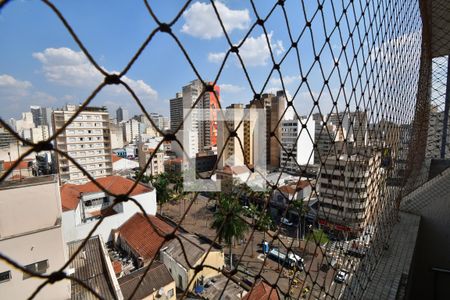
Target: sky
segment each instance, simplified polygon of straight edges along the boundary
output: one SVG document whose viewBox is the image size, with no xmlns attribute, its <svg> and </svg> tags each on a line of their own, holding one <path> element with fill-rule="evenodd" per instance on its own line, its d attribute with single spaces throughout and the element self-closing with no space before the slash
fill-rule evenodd
<svg viewBox="0 0 450 300">
<path fill-rule="evenodd" d="M 102 75 L 92 66 L 56 15 L 41 1 L 11 1 L 0 12 L 0 118 L 20 117 L 21 111 L 28 111 L 30 105 L 61 107 L 67 103 L 77 104 L 83 102 L 103 79 Z M 333 101 L 348 92 L 349 86 L 341 88 L 337 70 L 332 72 L 333 68 L 346 68 L 340 47 L 341 41 L 337 31 L 330 36 L 330 42 L 321 50 L 325 40 L 325 31 L 329 33 L 335 26 L 330 1 L 324 4 L 323 15 L 319 14 L 312 18 L 318 4 L 313 1 L 305 1 L 307 6 L 300 6 L 302 1 L 287 1 L 285 5 L 292 36 L 297 39 L 307 20 L 311 20 L 311 30 L 314 36 L 314 44 L 308 29 L 301 37 L 299 43 L 301 70 L 296 52 L 290 48 L 291 42 L 281 7 L 277 6 L 264 25 L 276 63 L 282 60 L 281 71 L 288 98 L 295 96 L 294 102 L 299 115 L 306 115 L 310 113 L 315 100 L 319 99 L 324 114 L 330 112 Z M 94 1 L 90 0 L 68 1 L 53 1 L 96 62 L 108 72 L 120 72 L 157 25 L 148 12 L 143 1 Z M 169 115 L 169 101 L 185 85 L 196 77 L 186 58 L 172 37 L 159 31 L 153 38 L 123 79 L 129 84 L 140 98 L 148 111 Z M 202 78 L 208 81 L 215 79 L 229 46 L 209 1 L 193 1 L 172 28 L 172 32 L 177 36 Z M 254 88 L 258 92 L 272 92 L 282 88 L 279 75 L 271 72 L 273 65 L 266 37 L 260 26 L 255 26 L 250 32 L 239 50 Z M 233 103 L 248 103 L 254 96 L 243 69 L 235 55 L 231 53 L 217 82 L 221 88 L 221 102 L 223 107 Z M 249 1 L 233 0 L 215 2 L 229 36 L 233 44 L 240 44 L 257 18 Z M 113 116 L 116 108 L 121 105 L 134 114 L 139 112 L 139 108 L 122 86 L 106 86 L 90 105 L 106 105 Z M 166 0 L 148 1 L 161 22 L 170 22 L 182 7 L 184 1 Z M 262 19 L 268 14 L 276 1 L 255 1 L 257 13 Z M 314 59 L 320 50 L 321 65 L 314 63 Z M 322 90 L 325 76 L 329 81 L 329 89 Z M 308 79 L 308 85 L 301 83 L 302 72 Z M 339 3 L 335 3 L 335 10 L 340 12 Z M 361 53 L 362 60 L 368 53 Z M 343 25 L 342 34 L 347 35 Z M 265 90 L 262 85 L 268 80 Z M 338 101 L 341 106 L 346 101 Z"/>
</svg>

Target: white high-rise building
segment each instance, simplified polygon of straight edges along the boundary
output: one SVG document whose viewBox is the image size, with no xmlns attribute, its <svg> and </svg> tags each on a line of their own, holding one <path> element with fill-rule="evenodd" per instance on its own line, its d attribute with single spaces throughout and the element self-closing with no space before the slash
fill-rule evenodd
<svg viewBox="0 0 450 300">
<path fill-rule="evenodd" d="M 282 120 L 280 125 L 281 127 L 281 145 L 282 143 L 281 155 L 280 168 L 287 172 L 294 172 L 299 171 L 299 166 L 313 164 L 314 160 L 314 150 L 315 122 L 312 118 L 308 119 L 304 119 Z"/>
<path fill-rule="evenodd" d="M 73 158 L 87 171 L 95 178 L 98 178 L 112 175 L 111 140 L 110 141 L 109 115 L 105 107 L 86 107 L 63 132 L 56 140 L 56 147 L 70 155 Z M 69 182 L 74 183 L 83 183 L 87 181 L 87 177 L 71 162 L 66 158 L 58 154 L 58 166 L 61 183 Z M 54 127 L 56 131 L 63 126 L 76 111 L 78 107 L 74 105 L 66 105 L 65 109 L 54 111 L 53 117 Z"/>
<path fill-rule="evenodd" d="M 49 127 L 46 125 L 39 125 L 35 128 L 30 129 L 31 131 L 31 140 L 33 143 L 37 143 L 41 141 L 47 140 L 49 137 Z"/>
<path fill-rule="evenodd" d="M 135 119 L 131 119 L 129 120 L 121 123 L 121 125 L 123 130 L 123 134 L 124 142 L 127 143 L 134 143 L 139 140 L 140 129 L 141 127 L 140 122 Z"/>
</svg>

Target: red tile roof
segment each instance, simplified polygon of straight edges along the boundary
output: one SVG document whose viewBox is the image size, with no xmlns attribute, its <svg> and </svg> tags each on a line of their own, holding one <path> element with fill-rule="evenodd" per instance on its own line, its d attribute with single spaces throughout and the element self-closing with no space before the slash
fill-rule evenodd
<svg viewBox="0 0 450 300">
<path fill-rule="evenodd" d="M 23 160 L 14 168 L 18 170 L 21 169 L 28 169 L 28 163 L 32 161 L 33 160 Z M 7 170 L 11 168 L 11 166 L 16 162 L 14 161 L 10 161 L 12 162 L 6 161 L 5 162 L 4 160 L 3 165 L 4 170 Z"/>
<path fill-rule="evenodd" d="M 265 282 L 261 281 L 255 285 L 252 290 L 247 293 L 243 298 L 243 300 L 279 300 L 279 298 L 278 291 L 274 288 L 273 288 Z"/>
<path fill-rule="evenodd" d="M 306 187 L 310 185 L 310 183 L 306 180 L 302 180 L 294 184 L 289 184 L 279 187 L 279 190 L 284 193 L 290 194 L 294 194 L 297 191 L 303 190 Z"/>
<path fill-rule="evenodd" d="M 69 184 L 65 184 L 60 188 L 61 192 L 61 197 L 62 207 L 63 211 L 74 210 L 78 205 L 80 199 L 81 193 L 88 193 L 99 192 L 101 191 L 93 182 L 89 182 L 81 185 Z M 109 176 L 105 177 L 96 179 L 99 184 L 109 191 L 114 194 L 126 194 L 130 190 L 134 183 L 134 181 L 129 179 L 118 176 Z M 138 184 L 133 190 L 130 194 L 130 196 L 133 196 L 152 191 L 152 188 L 149 187 L 142 184 Z"/>
<path fill-rule="evenodd" d="M 153 225 L 157 228 L 158 232 L 148 222 L 142 213 L 137 213 L 134 215 L 118 228 L 117 232 L 118 232 L 120 238 L 126 242 L 131 249 L 141 257 L 143 258 L 144 262 L 150 261 L 155 256 L 156 256 L 160 247 L 165 241 L 164 237 L 161 237 L 159 234 L 163 235 L 171 233 L 174 228 L 163 220 L 155 216 L 148 215 L 149 218 Z"/>
<path fill-rule="evenodd" d="M 112 161 L 113 163 L 118 161 L 124 158 L 121 157 L 119 156 L 118 155 L 113 153 L 111 156 L 112 156 Z"/>
</svg>

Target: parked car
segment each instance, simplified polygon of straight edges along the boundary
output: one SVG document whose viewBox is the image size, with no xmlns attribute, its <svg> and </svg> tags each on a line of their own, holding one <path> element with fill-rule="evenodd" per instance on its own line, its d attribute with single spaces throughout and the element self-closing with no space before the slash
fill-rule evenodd
<svg viewBox="0 0 450 300">
<path fill-rule="evenodd" d="M 286 218 L 281 218 L 280 221 L 281 224 L 288 226 L 292 226 L 294 225 L 293 222 L 290 221 Z"/>
<path fill-rule="evenodd" d="M 344 270 L 339 270 L 336 275 L 334 279 L 335 282 L 339 283 L 343 283 L 348 279 L 349 273 L 348 271 Z"/>
</svg>

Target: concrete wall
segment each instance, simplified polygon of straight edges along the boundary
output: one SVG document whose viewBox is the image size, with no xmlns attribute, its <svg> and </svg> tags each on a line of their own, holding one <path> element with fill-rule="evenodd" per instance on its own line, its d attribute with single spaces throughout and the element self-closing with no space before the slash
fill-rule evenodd
<svg viewBox="0 0 450 300">
<path fill-rule="evenodd" d="M 62 219 L 64 238 L 66 242 L 74 241 L 85 238 L 98 221 L 96 220 L 86 223 L 81 223 L 80 204 L 79 204 L 76 210 L 63 212 Z M 111 216 L 105 217 L 103 221 L 93 235 L 100 235 L 104 241 L 110 241 L 111 230 L 119 227 L 132 216 L 137 212 L 140 212 L 139 207 L 129 200 L 128 202 L 123 203 L 123 212 Z M 157 210 L 156 203 L 156 190 L 152 190 L 151 192 L 134 196 L 132 197 L 135 199 L 143 206 L 147 214 L 155 215 Z"/>
<path fill-rule="evenodd" d="M 66 260 L 66 250 L 63 245 L 62 231 L 60 226 L 51 229 L 0 241 L 0 252 L 6 255 L 22 265 L 27 265 L 48 259 L 48 266 L 47 273 L 50 273 L 60 268 Z M 0 261 L 0 272 L 11 271 L 11 280 L 6 282 L 0 283 L 0 298 L 5 299 L 27 299 L 43 281 L 39 279 L 31 278 L 24 279 L 23 273 Z M 46 286 L 38 295 L 35 299 L 70 299 L 70 280 L 65 280 L 54 284 Z"/>
<path fill-rule="evenodd" d="M 221 273 L 211 268 L 205 268 L 195 276 L 195 269 L 190 269 L 188 270 L 178 263 L 164 251 L 161 251 L 161 259 L 163 263 L 164 263 L 174 279 L 177 287 L 183 290 L 187 289 L 192 291 L 195 287 L 196 279 L 202 276 L 206 279 L 213 277 Z M 206 258 L 203 265 L 207 265 L 211 266 L 222 269 L 224 265 L 224 256 L 223 252 L 219 251 L 211 251 Z M 194 266 L 199 264 L 203 261 L 204 257 L 203 255 L 199 260 Z M 188 288 L 188 284 L 192 280 L 191 284 Z M 181 278 L 181 283 L 180 285 L 179 275 Z"/>
<path fill-rule="evenodd" d="M 45 183 L 12 186 L 12 188 L 4 189 L 0 190 L 0 238 L 4 238 L 8 236 L 53 226 L 57 223 L 57 219 L 61 218 L 61 203 L 58 184 L 56 180 L 52 181 L 51 180 Z"/>
<path fill-rule="evenodd" d="M 160 258 L 163 263 L 164 263 L 175 282 L 177 288 L 182 289 L 180 290 L 185 290 L 188 284 L 189 280 L 188 270 L 178 263 L 168 254 L 164 251 L 160 251 Z"/>
<path fill-rule="evenodd" d="M 435 268 L 440 268 L 450 270 L 450 194 L 446 193 L 442 193 L 440 197 L 423 209 L 421 215 L 422 216 L 412 270 L 412 276 L 409 283 L 410 291 L 410 299 L 433 299 L 433 293 L 435 293 L 437 299 L 449 299 L 450 291 L 450 274 L 439 273 L 435 279 L 436 274 L 430 269 Z"/>
</svg>

